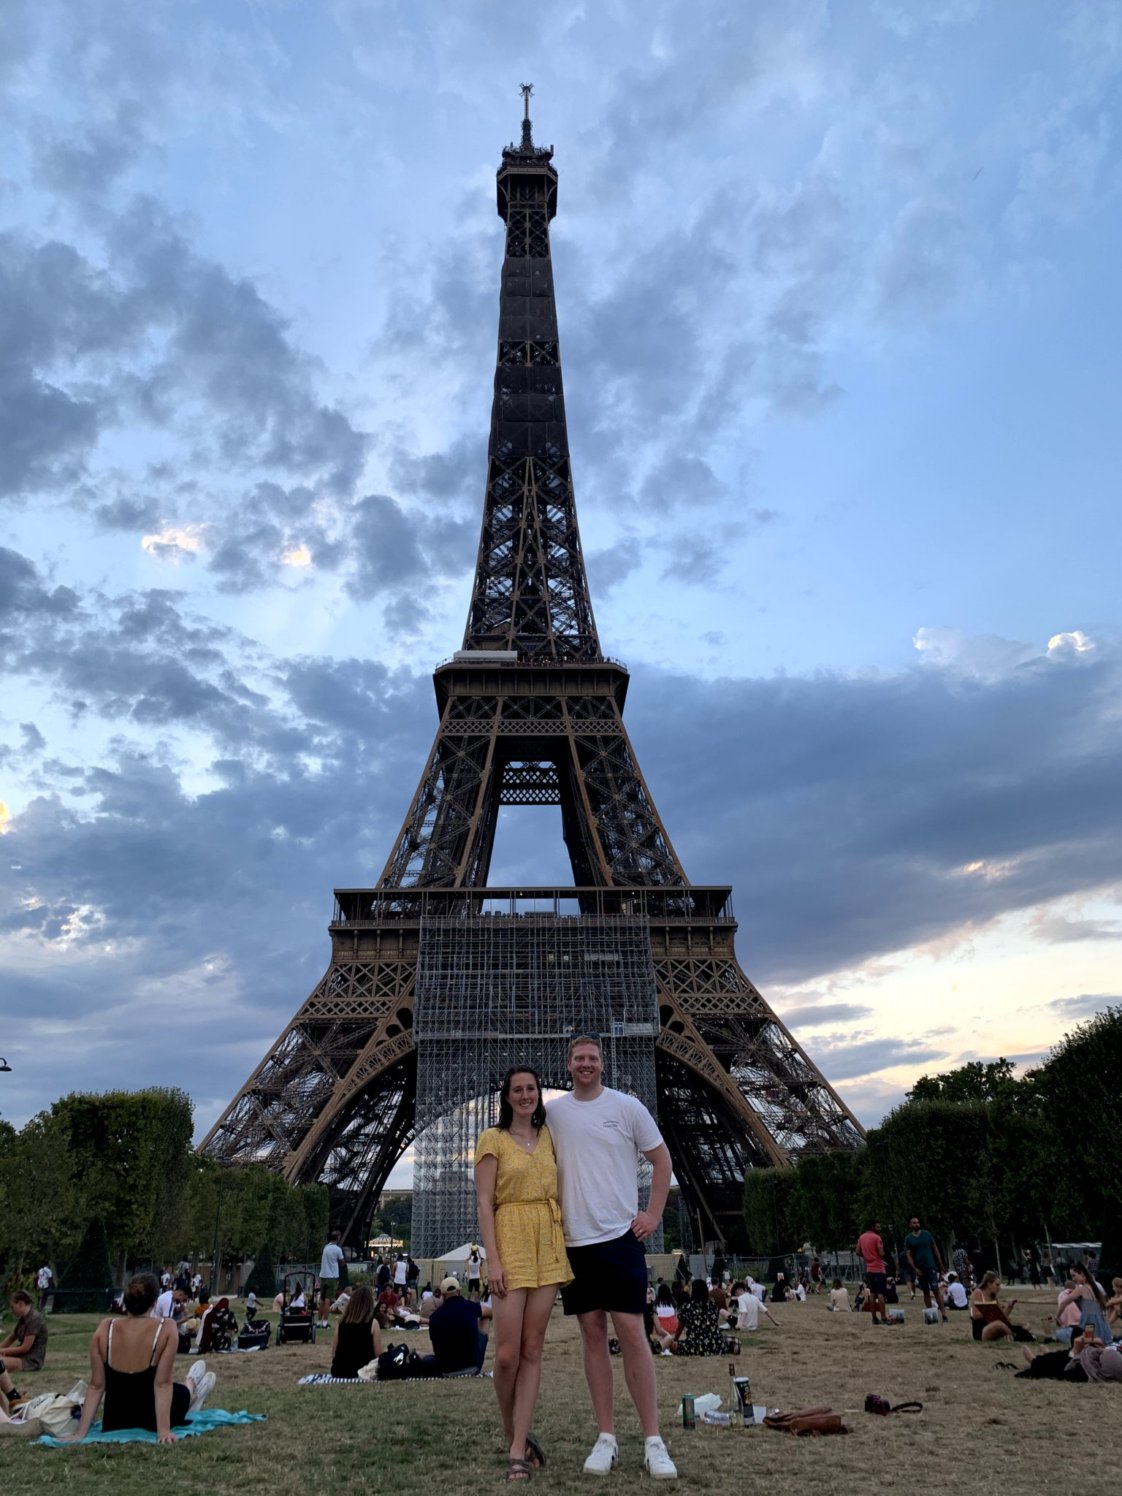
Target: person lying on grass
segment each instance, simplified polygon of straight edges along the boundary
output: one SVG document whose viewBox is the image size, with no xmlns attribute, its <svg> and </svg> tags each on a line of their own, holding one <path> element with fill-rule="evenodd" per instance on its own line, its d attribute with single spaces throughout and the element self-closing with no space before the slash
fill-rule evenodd
<svg viewBox="0 0 1122 1496">
<path fill-rule="evenodd" d="M 188 1413 L 201 1408 L 217 1380 L 200 1359 L 191 1366 L 186 1384 L 174 1382 L 172 1376 L 179 1340 L 178 1332 L 170 1321 L 157 1321 L 148 1317 L 160 1290 L 155 1274 L 141 1273 L 131 1279 L 123 1295 L 125 1318 L 103 1320 L 90 1341 L 90 1378 L 77 1431 L 64 1437 L 75 1442 L 87 1436 L 104 1396 L 103 1431 L 140 1429 L 156 1433 L 159 1444 L 176 1442 L 171 1428 L 185 1424 Z"/>
</svg>

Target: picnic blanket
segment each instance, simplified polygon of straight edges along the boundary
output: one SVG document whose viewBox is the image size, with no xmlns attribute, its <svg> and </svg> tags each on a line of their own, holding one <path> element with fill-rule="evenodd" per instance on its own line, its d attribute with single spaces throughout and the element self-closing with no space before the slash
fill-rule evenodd
<svg viewBox="0 0 1122 1496">
<path fill-rule="evenodd" d="M 389 1382 L 379 1382 L 373 1378 L 333 1378 L 329 1372 L 312 1373 L 299 1378 L 297 1386 L 341 1385 L 350 1387 L 400 1384 L 404 1382 L 416 1383 L 455 1379 L 491 1379 L 492 1372 L 468 1370 L 445 1374 L 440 1377 L 391 1378 Z"/>
<path fill-rule="evenodd" d="M 177 1439 L 206 1433 L 219 1428 L 264 1421 L 265 1415 L 245 1411 L 233 1412 L 221 1409 L 204 1409 L 188 1416 L 188 1422 L 171 1430 Z M 36 1443 L 53 1447 L 75 1448 L 94 1443 L 123 1443 L 140 1442 L 154 1444 L 158 1441 L 154 1432 L 139 1429 L 104 1432 L 97 1421 L 82 1441 L 62 1440 L 49 1436 L 42 1436 Z"/>
</svg>

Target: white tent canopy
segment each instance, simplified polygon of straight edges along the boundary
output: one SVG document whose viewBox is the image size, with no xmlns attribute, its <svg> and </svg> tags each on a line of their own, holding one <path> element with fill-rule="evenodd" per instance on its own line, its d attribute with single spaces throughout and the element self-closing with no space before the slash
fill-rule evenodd
<svg viewBox="0 0 1122 1496">
<path fill-rule="evenodd" d="M 439 1263 L 458 1264 L 465 1264 L 475 1246 L 481 1259 L 486 1260 L 486 1251 L 481 1244 L 473 1243 L 469 1241 L 460 1246 L 441 1254 L 434 1260 Z"/>
</svg>

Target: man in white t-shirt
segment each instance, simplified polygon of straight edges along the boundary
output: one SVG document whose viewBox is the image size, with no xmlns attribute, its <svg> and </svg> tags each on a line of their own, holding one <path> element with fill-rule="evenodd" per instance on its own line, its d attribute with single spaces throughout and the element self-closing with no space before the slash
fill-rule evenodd
<svg viewBox="0 0 1122 1496">
<path fill-rule="evenodd" d="M 321 1327 L 328 1327 L 330 1323 L 329 1316 L 331 1303 L 337 1297 L 341 1265 L 344 1260 L 344 1254 L 340 1244 L 340 1232 L 335 1231 L 323 1248 L 319 1270 L 320 1286 L 319 1323 Z"/>
<path fill-rule="evenodd" d="M 659 1432 L 654 1367 L 644 1328 L 648 1276 L 643 1243 L 657 1230 L 665 1204 L 671 1173 L 670 1154 L 649 1111 L 636 1098 L 603 1086 L 603 1052 L 598 1034 L 578 1033 L 570 1040 L 567 1059 L 573 1090 L 546 1103 L 547 1120 L 557 1159 L 561 1213 L 573 1281 L 561 1291 L 565 1314 L 577 1314 L 582 1337 L 584 1368 L 600 1435 L 584 1466 L 585 1473 L 608 1474 L 618 1458 L 613 1409 L 613 1372 L 608 1343 L 608 1314 L 621 1347 L 627 1384 L 645 1433 L 645 1466 L 653 1478 L 676 1478 L 677 1472 Z M 638 1209 L 638 1162 L 641 1154 L 654 1166 L 648 1208 Z"/>
<path fill-rule="evenodd" d="M 749 1333 L 756 1331 L 759 1325 L 759 1318 L 762 1313 L 774 1325 L 778 1328 L 778 1323 L 770 1313 L 767 1307 L 745 1283 L 741 1282 L 733 1285 L 733 1291 L 737 1308 L 736 1331 Z"/>
</svg>

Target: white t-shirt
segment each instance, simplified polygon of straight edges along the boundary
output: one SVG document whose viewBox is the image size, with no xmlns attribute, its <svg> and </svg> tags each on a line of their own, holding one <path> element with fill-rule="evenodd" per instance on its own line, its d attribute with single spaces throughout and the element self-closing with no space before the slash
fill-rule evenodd
<svg viewBox="0 0 1122 1496">
<path fill-rule="evenodd" d="M 49 1266 L 43 1266 L 38 1270 L 37 1279 L 37 1285 L 40 1290 L 46 1290 L 50 1287 L 53 1274 Z"/>
<path fill-rule="evenodd" d="M 171 1319 L 174 1314 L 174 1302 L 173 1291 L 169 1289 L 163 1292 L 158 1296 L 151 1316 L 161 1320 Z"/>
<path fill-rule="evenodd" d="M 738 1309 L 737 1330 L 754 1331 L 758 1328 L 760 1302 L 752 1291 L 747 1291 L 738 1296 L 737 1303 Z"/>
<path fill-rule="evenodd" d="M 394 1274 L 394 1280 L 395 1286 L 404 1286 L 407 1282 L 408 1263 L 404 1259 L 400 1259 L 395 1263 Z"/>
<path fill-rule="evenodd" d="M 955 1309 L 965 1309 L 968 1305 L 968 1297 L 965 1289 L 961 1282 L 954 1280 L 946 1285 L 946 1296 Z"/>
<path fill-rule="evenodd" d="M 566 1244 L 581 1246 L 612 1240 L 626 1232 L 638 1211 L 638 1157 L 662 1145 L 662 1137 L 648 1109 L 636 1097 L 605 1087 L 597 1097 L 585 1102 L 568 1093 L 548 1101 L 546 1111 L 558 1164 L 560 1204 Z"/>
<path fill-rule="evenodd" d="M 323 1249 L 318 1276 L 322 1279 L 337 1279 L 340 1274 L 340 1265 L 344 1260 L 344 1254 L 342 1249 L 337 1243 L 328 1242 Z"/>
</svg>

